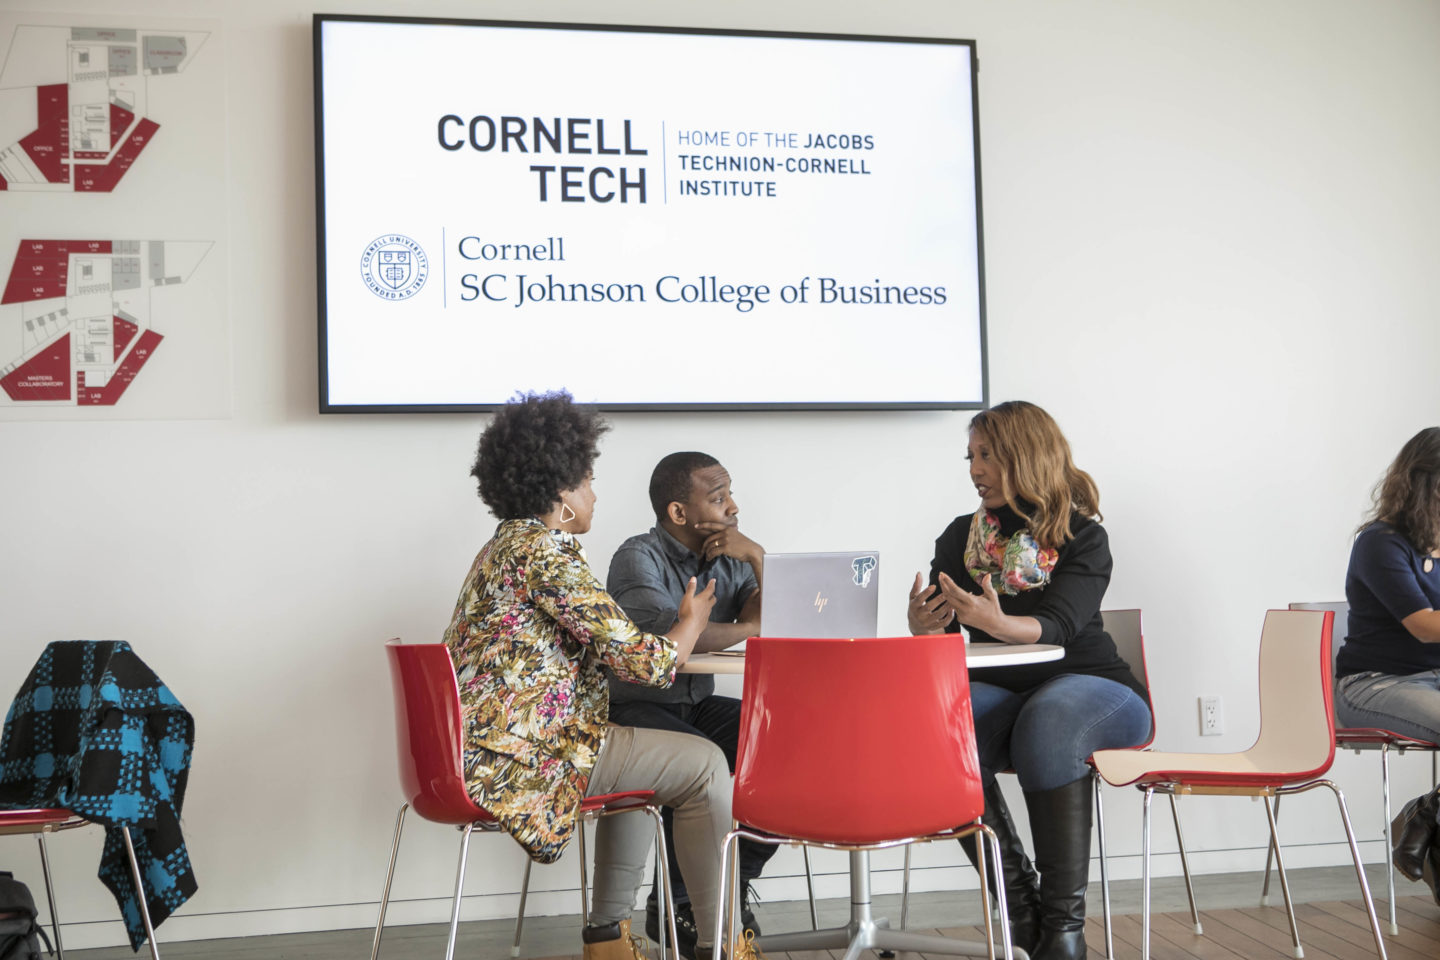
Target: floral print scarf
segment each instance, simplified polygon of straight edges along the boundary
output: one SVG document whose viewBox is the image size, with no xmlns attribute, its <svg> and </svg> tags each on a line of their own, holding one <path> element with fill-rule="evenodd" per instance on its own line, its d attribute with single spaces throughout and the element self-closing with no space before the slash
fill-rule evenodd
<svg viewBox="0 0 1440 960">
<path fill-rule="evenodd" d="M 1041 548 L 1026 528 L 1008 537 L 1002 536 L 1000 520 L 994 511 L 981 508 L 974 514 L 968 536 L 964 559 L 967 570 L 977 585 L 986 574 L 992 575 L 992 583 L 999 594 L 1014 595 L 1022 591 L 1044 588 L 1048 583 L 1058 558 L 1058 550 Z"/>
</svg>

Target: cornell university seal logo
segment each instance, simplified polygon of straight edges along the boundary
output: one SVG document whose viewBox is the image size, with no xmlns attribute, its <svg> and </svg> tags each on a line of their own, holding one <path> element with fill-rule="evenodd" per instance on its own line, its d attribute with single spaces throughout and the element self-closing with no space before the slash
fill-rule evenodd
<svg viewBox="0 0 1440 960">
<path fill-rule="evenodd" d="M 428 259 L 420 245 L 408 237 L 397 234 L 387 234 L 376 239 L 365 248 L 361 261 L 362 279 L 373 294 L 387 300 L 404 300 L 414 295 L 423 287 L 429 272 Z"/>
</svg>

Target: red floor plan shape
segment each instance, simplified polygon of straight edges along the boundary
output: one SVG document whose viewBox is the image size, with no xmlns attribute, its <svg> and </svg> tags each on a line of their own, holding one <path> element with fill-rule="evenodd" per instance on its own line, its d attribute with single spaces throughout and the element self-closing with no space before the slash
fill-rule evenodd
<svg viewBox="0 0 1440 960">
<path fill-rule="evenodd" d="M 127 354 L 103 387 L 87 387 L 85 371 L 78 371 L 77 404 L 82 406 L 91 405 L 112 405 L 116 403 L 163 338 L 152 330 L 146 330 L 136 347 Z"/>
<path fill-rule="evenodd" d="M 13 114 L 10 136 L 29 130 L 0 150 L 0 190 L 60 192 L 111 192 L 159 132 L 161 124 L 144 116 L 152 80 L 164 83 L 185 69 L 209 36 L 208 32 L 165 31 L 22 24 L 16 28 L 0 77 L 0 115 Z M 33 124 L 19 122 L 32 109 Z"/>
<path fill-rule="evenodd" d="M 213 245 L 208 242 L 25 239 L 20 241 L 0 296 L 0 407 L 26 405 L 67 406 L 114 406 L 131 387 L 165 338 L 152 324 L 157 310 L 166 306 L 165 288 L 186 282 Z"/>
<path fill-rule="evenodd" d="M 67 332 L 56 341 L 0 379 L 0 386 L 13 401 L 61 401 L 70 399 L 70 336 Z"/>
</svg>

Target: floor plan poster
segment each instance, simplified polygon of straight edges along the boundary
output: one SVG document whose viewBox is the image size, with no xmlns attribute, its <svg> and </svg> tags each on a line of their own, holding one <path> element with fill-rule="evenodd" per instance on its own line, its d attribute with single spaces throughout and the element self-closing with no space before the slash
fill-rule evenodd
<svg viewBox="0 0 1440 960">
<path fill-rule="evenodd" d="M 0 357 L 0 389 L 11 404 L 44 403 L 89 406 L 115 406 L 166 339 L 154 322 L 155 289 L 186 282 L 210 250 L 211 243 L 126 240 L 40 240 L 22 239 L 0 298 L 0 308 L 18 309 L 19 344 L 12 344 L 9 362 Z"/>
<path fill-rule="evenodd" d="M 113 191 L 161 129 L 161 123 L 151 116 L 151 85 L 184 82 L 180 77 L 205 44 L 209 33 L 119 28 L 112 26 L 59 26 L 21 23 L 15 27 L 0 77 L 0 89 L 5 90 L 7 112 L 20 113 L 15 94 L 33 97 L 33 127 L 0 150 L 0 190 Z"/>
<path fill-rule="evenodd" d="M 217 24 L 212 21 L 135 21 L 121 17 L 0 13 L 0 409 L 0 419 L 224 417 L 230 413 L 229 343 L 223 238 L 227 227 L 223 66 Z"/>
</svg>

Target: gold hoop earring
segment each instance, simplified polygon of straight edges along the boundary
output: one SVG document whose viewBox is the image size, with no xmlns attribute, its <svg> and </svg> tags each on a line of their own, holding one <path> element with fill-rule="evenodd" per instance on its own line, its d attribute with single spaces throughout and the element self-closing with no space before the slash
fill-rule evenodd
<svg viewBox="0 0 1440 960">
<path fill-rule="evenodd" d="M 562 501 L 559 517 L 559 522 L 563 524 L 575 519 L 576 514 L 568 504 Z"/>
</svg>

